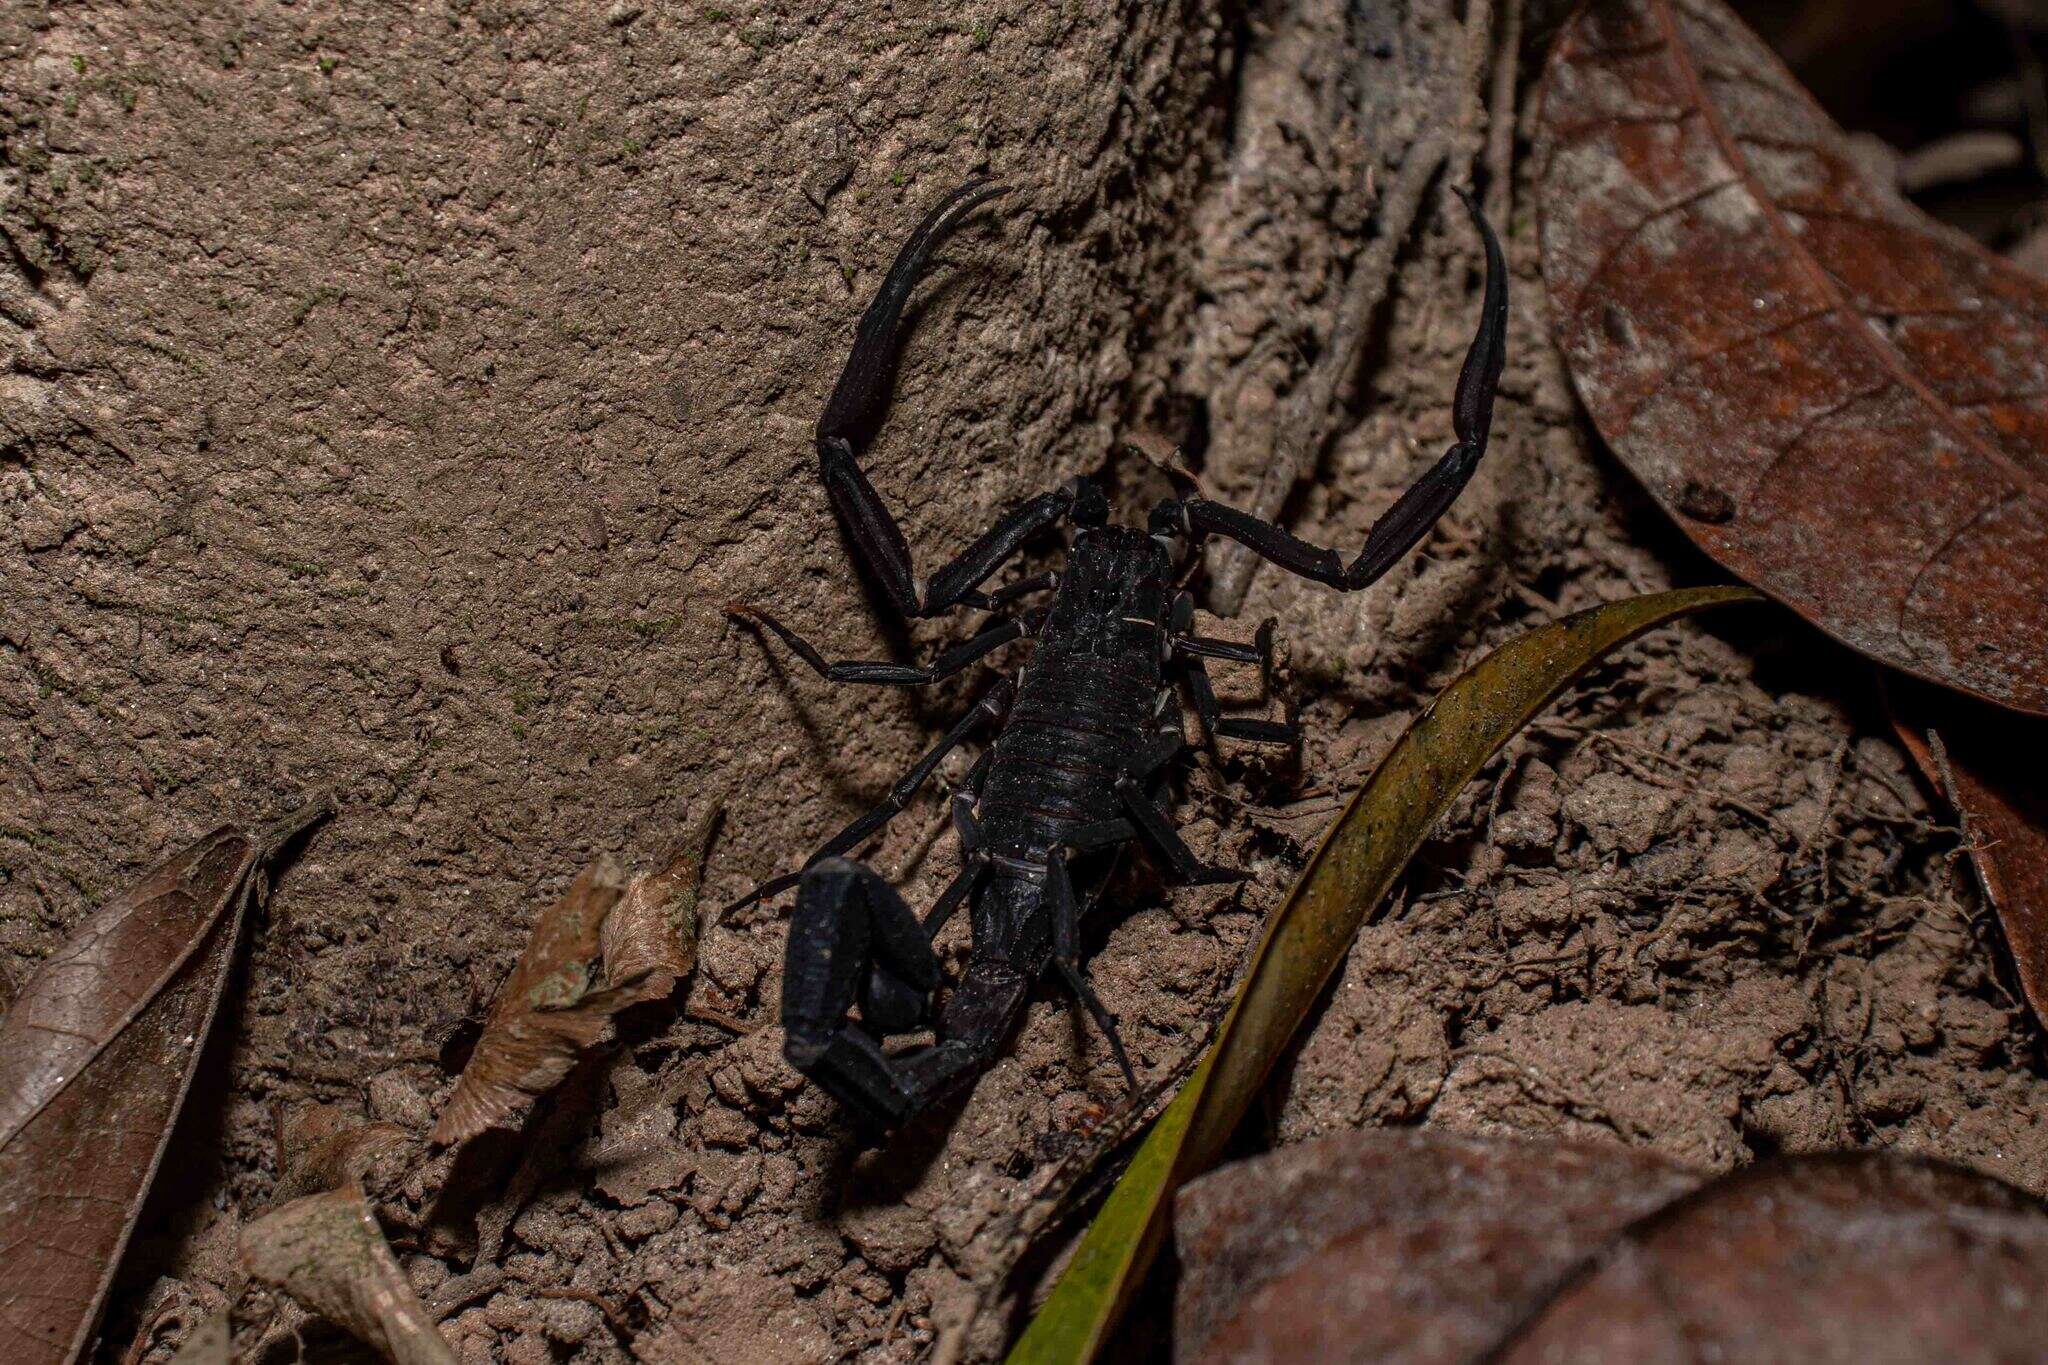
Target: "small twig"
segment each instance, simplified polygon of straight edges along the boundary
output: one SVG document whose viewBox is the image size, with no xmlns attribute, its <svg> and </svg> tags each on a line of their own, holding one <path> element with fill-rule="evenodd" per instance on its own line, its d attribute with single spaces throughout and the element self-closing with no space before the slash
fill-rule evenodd
<svg viewBox="0 0 2048 1365">
<path fill-rule="evenodd" d="M 1454 184 L 1470 184 L 1474 164 L 1487 140 L 1480 127 L 1487 114 L 1489 55 L 1491 51 L 1495 13 L 1494 0 L 1467 0 L 1463 37 L 1463 87 L 1458 117 L 1457 144 L 1453 154 L 1452 177 Z"/>
<path fill-rule="evenodd" d="M 704 1023 L 723 1029 L 737 1036 L 744 1037 L 759 1031 L 759 1026 L 753 1025 L 726 1012 L 703 1006 L 689 1006 L 681 1012 L 686 1020 Z"/>
<path fill-rule="evenodd" d="M 603 1297 L 591 1291 L 573 1288 L 533 1287 L 527 1291 L 539 1298 L 579 1301 L 595 1307 L 622 1343 L 631 1343 L 633 1334 L 622 1313 Z"/>
<path fill-rule="evenodd" d="M 905 1315 L 909 1302 L 907 1298 L 899 1296 L 885 1327 L 880 1343 L 881 1348 L 886 1349 L 893 1341 Z"/>
<path fill-rule="evenodd" d="M 1513 209 L 1513 158 L 1518 130 L 1516 93 L 1519 55 L 1522 40 L 1523 0 L 1503 0 L 1491 83 L 1484 162 L 1487 178 L 1484 204 L 1487 215 L 1504 233 L 1509 230 Z"/>
<path fill-rule="evenodd" d="M 1999 911 L 2000 899 L 1983 860 L 1979 855 L 1997 846 L 1998 840 L 1985 837 L 1963 802 L 1945 745 L 1937 731 L 1931 728 L 1925 732 L 1928 747 L 1939 777 L 1940 793 L 1956 814 L 1960 839 L 1959 846 L 1946 856 L 1951 866 L 1958 857 L 1968 858 L 1971 879 L 1983 904 L 1995 912 Z"/>
<path fill-rule="evenodd" d="M 1833 873 L 1833 841 L 1830 837 L 1841 805 L 1841 797 L 1846 769 L 1847 739 L 1838 742 L 1831 756 L 1832 775 L 1821 815 L 1810 835 L 1799 836 L 1793 856 L 1794 863 L 1803 862 L 1815 845 L 1819 845 L 1820 895 L 1824 898 L 1828 895 Z"/>
</svg>

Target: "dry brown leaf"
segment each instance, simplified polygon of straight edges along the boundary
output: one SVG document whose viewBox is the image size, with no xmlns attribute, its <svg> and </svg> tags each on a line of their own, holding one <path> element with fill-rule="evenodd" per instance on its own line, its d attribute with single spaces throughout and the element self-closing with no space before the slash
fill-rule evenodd
<svg viewBox="0 0 2048 1365">
<path fill-rule="evenodd" d="M 274 1198 L 280 1204 L 301 1196 L 349 1186 L 386 1185 L 403 1172 L 412 1140 L 405 1129 L 389 1122 L 366 1123 L 338 1105 L 309 1105 L 295 1114 L 284 1130 L 281 1157 L 282 1168 Z"/>
<path fill-rule="evenodd" d="M 627 881 L 614 861 L 606 857 L 583 872 L 537 923 L 525 951 L 493 1003 L 476 1046 L 430 1137 L 437 1145 L 466 1141 L 491 1127 L 516 1127 L 536 1099 L 560 1083 L 583 1056 L 610 1038 L 615 1015 L 634 1005 L 667 997 L 695 966 L 697 899 L 708 842 L 721 808 L 709 804 L 666 867 Z"/>
<path fill-rule="evenodd" d="M 1244 1161 L 1188 1186 L 1176 1214 L 1184 1269 L 1176 1315 L 1176 1359 L 1244 1362 L 1349 1359 L 1440 1365 L 1466 1361 L 1991 1360 L 2033 1358 L 2048 1323 L 2048 1208 L 2023 1191 L 1960 1168 L 1866 1152 L 1773 1160 L 1717 1179 L 1626 1148 L 1486 1139 L 1424 1131 L 1348 1133 Z"/>
<path fill-rule="evenodd" d="M 310 1310 L 344 1328 L 400 1365 L 453 1365 L 456 1359 L 397 1263 L 360 1189 L 353 1186 L 295 1199 L 244 1228 L 241 1241 L 242 1266 L 253 1279 L 281 1289 Z"/>
<path fill-rule="evenodd" d="M 1567 24 L 1551 54 L 1539 124 L 1542 263 L 1554 332 L 1587 410 L 1616 452 L 1703 550 L 1849 646 L 1910 673 L 2028 711 L 2048 712 L 2048 283 L 1991 255 L 1865 177 L 1848 141 L 1774 56 L 1719 0 L 1595 0 Z"/>
<path fill-rule="evenodd" d="M 609 1034 L 612 1010 L 628 1003 L 626 991 L 600 987 L 600 935 L 603 922 L 625 893 L 625 880 L 615 863 L 606 858 L 580 873 L 561 899 L 541 916 L 520 959 L 494 1001 L 474 1050 L 430 1136 L 437 1145 L 465 1141 L 492 1127 L 515 1127 L 536 1097 L 559 1083 L 582 1054 Z"/>
<path fill-rule="evenodd" d="M 1871 1151 L 1769 1161 L 1735 1172 L 1639 1221 L 1591 1260 L 1492 1355 L 1497 1361 L 1626 1360 L 1639 1362 L 1885 1360 L 1988 1362 L 2038 1359 L 2048 1328 L 2048 1209 L 2022 1190 L 1960 1168 Z"/>
<path fill-rule="evenodd" d="M 601 954 L 608 980 L 616 983 L 644 977 L 646 999 L 665 997 L 694 970 L 698 938 L 698 896 L 711 839 L 722 814 L 722 803 L 709 802 L 697 816 L 664 867 L 653 873 L 636 876 L 601 929 Z"/>
<path fill-rule="evenodd" d="M 1648 1153 L 1579 1144 L 1547 1144 L 1419 1131 L 1362 1131 L 1295 1145 L 1221 1169 L 1186 1186 L 1175 1204 L 1175 1233 L 1182 1269 L 1174 1316 L 1175 1356 L 1182 1361 L 1358 1359 L 1448 1363 L 1474 1359 L 1515 1325 L 1556 1279 L 1633 1221 L 1698 1186 L 1703 1176 Z"/>
<path fill-rule="evenodd" d="M 2048 785 L 2043 785 L 2043 755 L 2048 755 L 2048 722 L 2013 716 L 1939 691 L 1908 683 L 1886 687 L 1895 729 L 1934 788 L 1960 813 L 1970 856 L 1986 900 L 1996 913 L 2013 958 L 2022 991 L 2038 1020 L 2048 1024 Z"/>
<path fill-rule="evenodd" d="M 106 1292 L 163 1152 L 213 1019 L 248 904 L 262 889 L 261 867 L 285 844 L 332 809 L 322 800 L 260 834 L 220 828 L 156 868 L 132 889 L 88 917 L 34 975 L 0 1028 L 0 1208 L 8 1213 L 0 1239 L 0 1356 L 27 1365 L 71 1360 L 88 1344 Z"/>
</svg>

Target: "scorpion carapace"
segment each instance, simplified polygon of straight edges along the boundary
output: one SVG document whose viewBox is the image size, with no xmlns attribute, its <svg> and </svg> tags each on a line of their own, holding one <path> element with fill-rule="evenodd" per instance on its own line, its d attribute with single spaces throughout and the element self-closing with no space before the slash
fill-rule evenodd
<svg viewBox="0 0 2048 1365">
<path fill-rule="evenodd" d="M 854 347 L 816 430 L 823 482 L 855 552 L 902 615 L 923 618 L 961 608 L 991 613 L 977 633 L 922 666 L 827 659 L 769 614 L 737 605 L 731 613 L 768 630 L 830 682 L 917 685 L 955 675 L 1006 643 L 1031 636 L 1035 653 L 1013 678 L 999 679 L 875 807 L 834 836 L 798 872 L 768 880 L 739 905 L 797 886 L 781 994 L 787 1058 L 862 1118 L 890 1128 L 967 1084 L 994 1058 L 1037 976 L 1053 966 L 1100 1026 L 1126 1079 L 1136 1083 L 1115 1023 L 1082 973 L 1075 862 L 1135 841 L 1179 884 L 1231 882 L 1246 874 L 1204 864 L 1175 831 L 1165 797 L 1166 777 L 1188 744 L 1174 687 L 1184 684 L 1208 736 L 1290 745 L 1292 725 L 1220 716 L 1205 659 L 1270 665 L 1269 635 L 1250 645 L 1196 635 L 1191 595 L 1176 587 L 1200 538 L 1222 534 L 1290 572 L 1345 590 L 1367 587 L 1417 544 L 1463 489 L 1484 452 L 1505 347 L 1506 273 L 1496 237 L 1473 201 L 1460 192 L 1484 243 L 1486 270 L 1481 318 L 1458 382 L 1452 411 L 1456 442 L 1374 525 L 1353 562 L 1243 512 L 1194 495 L 1161 501 L 1143 529 L 1112 524 L 1103 492 L 1083 478 L 1016 506 L 928 580 L 917 576 L 901 530 L 857 461 L 881 424 L 902 341 L 904 305 L 935 252 L 976 208 L 1005 191 L 982 180 L 954 189 L 908 239 L 859 324 Z M 845 856 L 899 812 L 951 752 L 981 729 L 995 732 L 950 803 L 960 851 L 959 869 L 922 920 L 878 873 Z M 1063 567 L 984 591 L 983 586 L 1035 534 L 1065 520 L 1075 529 Z M 969 962 L 936 1021 L 931 1014 L 942 974 L 931 942 L 963 904 L 972 926 Z M 934 1026 L 936 1042 L 889 1053 L 884 1038 Z"/>
</svg>

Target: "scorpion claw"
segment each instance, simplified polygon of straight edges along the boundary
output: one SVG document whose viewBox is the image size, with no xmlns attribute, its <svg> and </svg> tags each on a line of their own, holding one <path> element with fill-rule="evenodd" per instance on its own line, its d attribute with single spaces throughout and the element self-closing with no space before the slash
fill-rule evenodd
<svg viewBox="0 0 2048 1365">
<path fill-rule="evenodd" d="M 897 892 L 871 868 L 840 856 L 816 859 L 804 870 L 787 941 L 781 1010 L 785 1058 L 875 1128 L 890 1129 L 954 1091 L 983 1067 L 1024 998 L 1028 982 L 1002 964 L 971 964 L 959 991 L 969 1008 L 950 1010 L 938 1042 L 906 1052 L 884 1053 L 882 1038 L 927 1024 L 941 971 L 922 924 Z M 848 1017 L 858 1005 L 860 1020 Z"/>
<path fill-rule="evenodd" d="M 930 263 L 931 257 L 978 206 L 1008 192 L 1008 188 L 983 178 L 960 184 L 933 208 L 905 242 L 859 324 L 855 349 L 828 401 L 818 427 L 819 441 L 844 440 L 849 456 L 865 448 L 877 429 L 901 344 L 901 318 L 912 291 Z"/>
</svg>

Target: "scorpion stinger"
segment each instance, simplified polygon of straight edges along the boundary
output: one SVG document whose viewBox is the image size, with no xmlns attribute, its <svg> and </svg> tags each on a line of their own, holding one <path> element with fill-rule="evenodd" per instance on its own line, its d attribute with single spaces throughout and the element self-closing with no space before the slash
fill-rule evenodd
<svg viewBox="0 0 2048 1365">
<path fill-rule="evenodd" d="M 817 433 L 823 477 L 853 546 L 906 615 L 930 615 L 961 605 L 994 610 L 1051 589 L 1052 599 L 985 622 L 978 633 L 924 665 L 831 660 L 764 611 L 740 605 L 730 611 L 775 636 L 829 682 L 918 686 L 960 672 L 1005 645 L 1028 636 L 1035 647 L 1028 670 L 997 681 L 873 809 L 847 825 L 796 872 L 769 880 L 739 904 L 798 887 L 787 943 L 781 1009 L 787 1059 L 863 1119 L 889 1128 L 963 1088 L 995 1057 L 1038 976 L 1054 968 L 1107 1036 L 1114 1061 L 1133 1086 L 1136 1073 L 1115 1020 L 1087 980 L 1081 958 L 1079 925 L 1095 904 L 1111 853 L 1136 842 L 1175 885 L 1229 883 L 1246 874 L 1204 863 L 1172 824 L 1168 791 L 1175 761 L 1188 749 L 1176 688 L 1184 683 L 1209 738 L 1294 745 L 1295 726 L 1221 715 L 1206 663 L 1210 659 L 1270 668 L 1271 634 L 1262 628 L 1253 644 L 1200 637 L 1182 577 L 1200 535 L 1225 534 L 1294 572 L 1346 590 L 1366 586 L 1415 545 L 1461 490 L 1484 452 L 1505 340 L 1506 280 L 1499 246 L 1477 208 L 1466 199 L 1486 247 L 1487 277 L 1481 321 L 1459 382 L 1452 421 L 1458 441 L 1374 526 L 1354 563 L 1184 487 L 1153 509 L 1145 529 L 1114 524 L 1101 491 L 1083 479 L 1019 505 L 922 586 L 913 574 L 907 542 L 855 460 L 878 429 L 899 347 L 903 305 L 936 248 L 993 189 L 976 181 L 950 194 L 907 241 L 867 313 Z M 960 867 L 922 922 L 893 887 L 848 855 L 901 811 L 951 752 L 985 727 L 996 733 L 951 800 Z M 1072 543 L 1059 569 L 979 591 L 1033 532 L 1068 521 Z M 941 1009 L 934 936 L 962 908 L 972 927 L 967 966 Z M 931 1027 L 935 1041 L 892 1052 L 887 1037 Z"/>
</svg>

